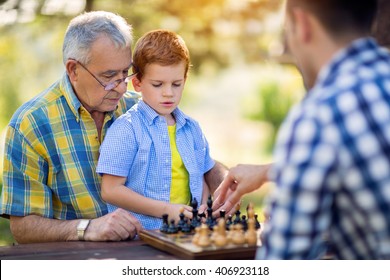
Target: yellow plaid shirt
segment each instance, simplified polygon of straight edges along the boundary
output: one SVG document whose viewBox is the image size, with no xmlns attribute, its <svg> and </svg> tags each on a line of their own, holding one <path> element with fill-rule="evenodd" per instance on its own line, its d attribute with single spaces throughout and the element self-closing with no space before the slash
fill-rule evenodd
<svg viewBox="0 0 390 280">
<path fill-rule="evenodd" d="M 3 187 L 0 205 L 0 215 L 24 216 L 34 214 L 50 218 L 62 219 L 93 218 L 101 216 L 107 213 L 107 207 L 100 194 L 100 177 L 95 171 L 102 139 L 99 139 L 95 123 L 88 111 L 81 104 L 74 93 L 66 73 L 64 77 L 38 96 L 23 105 L 16 111 L 9 124 L 7 130 L 4 154 Z M 102 136 L 103 138 L 107 129 L 117 117 L 124 113 L 136 102 L 138 97 L 131 93 L 126 93 L 115 111 L 106 114 L 103 127 Z"/>
</svg>

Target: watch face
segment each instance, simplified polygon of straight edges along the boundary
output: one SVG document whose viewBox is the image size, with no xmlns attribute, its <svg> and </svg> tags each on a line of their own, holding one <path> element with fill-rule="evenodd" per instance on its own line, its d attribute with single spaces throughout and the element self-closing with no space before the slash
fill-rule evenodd
<svg viewBox="0 0 390 280">
<path fill-rule="evenodd" d="M 89 220 L 81 220 L 80 223 L 79 223 L 77 228 L 80 229 L 84 229 L 88 226 L 89 222 Z"/>
</svg>

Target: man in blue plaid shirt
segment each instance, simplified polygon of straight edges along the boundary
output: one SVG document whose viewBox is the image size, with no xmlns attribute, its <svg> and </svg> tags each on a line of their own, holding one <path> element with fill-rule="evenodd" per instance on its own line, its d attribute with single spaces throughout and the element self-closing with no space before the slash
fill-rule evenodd
<svg viewBox="0 0 390 280">
<path fill-rule="evenodd" d="M 377 1 L 367 0 L 288 0 L 286 8 L 286 36 L 289 48 L 294 55 L 308 91 L 307 96 L 289 113 L 280 130 L 274 154 L 274 179 L 277 185 L 270 209 L 271 216 L 263 234 L 263 245 L 256 256 L 261 259 L 311 259 L 324 258 L 329 252 L 334 259 L 390 259 L 390 56 L 387 50 L 381 49 L 374 39 L 368 37 L 376 11 Z M 218 191 L 224 196 L 228 190 L 227 203 L 233 203 L 243 194 L 256 188 L 266 179 L 263 172 L 268 167 L 240 165 L 232 169 Z"/>
</svg>

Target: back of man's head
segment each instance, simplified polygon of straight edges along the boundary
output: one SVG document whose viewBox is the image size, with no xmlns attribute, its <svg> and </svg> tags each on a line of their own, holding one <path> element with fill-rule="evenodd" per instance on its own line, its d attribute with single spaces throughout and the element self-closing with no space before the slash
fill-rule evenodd
<svg viewBox="0 0 390 280">
<path fill-rule="evenodd" d="M 341 36 L 348 33 L 352 33 L 365 35 L 370 33 L 377 9 L 377 0 L 287 0 L 287 12 L 291 11 L 295 6 L 310 11 L 319 21 L 328 32 L 330 34 L 336 37 Z"/>
</svg>

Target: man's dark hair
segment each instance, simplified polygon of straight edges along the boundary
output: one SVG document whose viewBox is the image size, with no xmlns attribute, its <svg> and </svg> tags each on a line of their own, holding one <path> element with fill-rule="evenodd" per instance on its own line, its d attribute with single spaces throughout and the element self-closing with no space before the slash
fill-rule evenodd
<svg viewBox="0 0 390 280">
<path fill-rule="evenodd" d="M 362 33 L 366 34 L 370 33 L 377 10 L 377 0 L 287 0 L 287 11 L 294 7 L 300 7 L 308 10 L 315 15 L 327 31 L 335 36 L 345 34 L 349 32 Z"/>
</svg>

